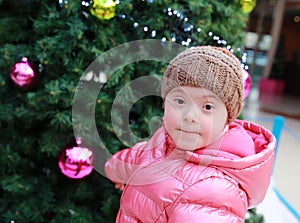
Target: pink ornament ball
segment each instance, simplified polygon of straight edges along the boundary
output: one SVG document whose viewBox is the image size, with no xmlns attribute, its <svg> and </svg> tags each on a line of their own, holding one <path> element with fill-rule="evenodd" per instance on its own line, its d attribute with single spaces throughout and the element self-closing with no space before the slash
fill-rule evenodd
<svg viewBox="0 0 300 223">
<path fill-rule="evenodd" d="M 33 65 L 29 63 L 28 59 L 25 57 L 23 57 L 20 62 L 15 63 L 11 69 L 10 72 L 10 77 L 13 84 L 18 88 L 24 90 L 28 90 L 35 86 L 38 80 L 39 76 L 36 70 Z"/>
<path fill-rule="evenodd" d="M 92 172 L 93 168 L 92 164 L 93 158 L 93 154 L 92 150 L 89 149 L 84 147 L 77 146 L 73 146 L 62 150 L 60 155 L 59 158 L 58 165 L 62 173 L 69 178 L 78 179 L 82 178 L 88 175 Z"/>
<path fill-rule="evenodd" d="M 251 89 L 252 83 L 251 77 L 248 72 L 244 69 L 243 68 L 243 73 L 244 89 L 244 93 L 243 97 L 244 99 L 248 97 L 247 96 L 249 95 Z"/>
</svg>

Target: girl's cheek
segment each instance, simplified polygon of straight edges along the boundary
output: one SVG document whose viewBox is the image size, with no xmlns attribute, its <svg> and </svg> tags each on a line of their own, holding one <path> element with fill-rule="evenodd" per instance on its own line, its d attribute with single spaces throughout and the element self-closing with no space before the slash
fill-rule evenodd
<svg viewBox="0 0 300 223">
<path fill-rule="evenodd" d="M 181 117 L 179 110 L 174 108 L 175 107 L 171 105 L 167 105 L 165 108 L 164 117 L 164 121 L 168 123 L 164 123 L 166 124 L 170 124 L 173 125 L 179 121 L 180 119 L 180 115 Z"/>
<path fill-rule="evenodd" d="M 177 112 L 174 110 L 167 110 L 164 115 L 165 120 L 170 123 L 175 123 L 178 118 L 178 112 Z"/>
<path fill-rule="evenodd" d="M 211 116 L 207 116 L 203 118 L 202 118 L 200 122 L 201 130 L 203 131 L 201 131 L 203 135 L 206 135 L 210 137 L 212 134 L 214 127 L 215 124 L 217 125 L 217 124 L 213 122 L 212 118 Z"/>
</svg>

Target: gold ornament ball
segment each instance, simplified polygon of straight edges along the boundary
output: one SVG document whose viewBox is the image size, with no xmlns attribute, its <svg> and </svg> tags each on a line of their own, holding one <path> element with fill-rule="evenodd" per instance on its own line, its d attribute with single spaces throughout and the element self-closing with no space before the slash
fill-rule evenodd
<svg viewBox="0 0 300 223">
<path fill-rule="evenodd" d="M 91 14 L 94 16 L 95 16 L 101 20 L 108 20 L 114 17 L 115 16 L 116 4 L 113 0 L 94 0 L 92 5 L 90 9 Z"/>
<path fill-rule="evenodd" d="M 242 7 L 242 11 L 245 13 L 250 13 L 254 8 L 256 4 L 256 0 L 241 0 L 240 3 Z"/>
</svg>

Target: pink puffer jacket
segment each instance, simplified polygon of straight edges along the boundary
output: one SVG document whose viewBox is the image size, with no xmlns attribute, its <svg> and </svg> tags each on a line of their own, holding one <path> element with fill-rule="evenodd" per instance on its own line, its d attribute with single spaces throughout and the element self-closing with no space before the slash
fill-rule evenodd
<svg viewBox="0 0 300 223">
<path fill-rule="evenodd" d="M 157 130 L 153 136 L 146 142 L 138 143 L 131 148 L 120 151 L 108 160 L 105 166 L 107 177 L 114 182 L 127 184 L 121 197 L 120 208 L 116 222 L 125 223 L 135 223 L 139 222 L 148 223 L 160 222 L 181 223 L 203 222 L 208 223 L 243 223 L 246 212 L 248 208 L 254 207 L 262 201 L 266 193 L 270 180 L 274 156 L 275 144 L 275 138 L 268 130 L 256 124 L 245 121 L 236 120 L 229 125 L 229 129 L 219 141 L 203 149 L 192 152 L 176 150 L 174 144 L 165 132 L 163 127 Z"/>
</svg>

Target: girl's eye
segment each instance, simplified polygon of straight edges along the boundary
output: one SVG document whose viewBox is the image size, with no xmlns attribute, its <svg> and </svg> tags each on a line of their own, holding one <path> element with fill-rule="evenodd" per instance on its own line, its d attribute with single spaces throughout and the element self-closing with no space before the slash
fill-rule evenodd
<svg viewBox="0 0 300 223">
<path fill-rule="evenodd" d="M 177 104 L 184 104 L 186 102 L 184 100 L 180 98 L 176 98 L 175 101 Z"/>
<path fill-rule="evenodd" d="M 209 104 L 205 104 L 203 107 L 204 109 L 209 111 L 213 109 L 214 108 L 213 105 Z"/>
</svg>

